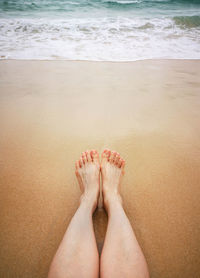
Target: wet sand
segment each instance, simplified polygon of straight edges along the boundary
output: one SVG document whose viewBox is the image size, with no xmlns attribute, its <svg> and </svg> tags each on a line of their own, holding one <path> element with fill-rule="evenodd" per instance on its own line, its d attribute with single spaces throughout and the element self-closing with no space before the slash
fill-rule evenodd
<svg viewBox="0 0 200 278">
<path fill-rule="evenodd" d="M 0 277 L 13 278 L 41 278 L 46 277 L 51 259 L 60 242 L 70 220 L 77 208 L 80 192 L 74 173 L 74 163 L 83 150 L 95 148 L 100 152 L 107 147 L 118 151 L 126 160 L 126 172 L 122 189 L 124 207 L 147 259 L 152 278 L 196 278 L 200 276 L 200 154 L 200 60 L 155 60 L 121 63 L 50 61 L 12 61 L 0 61 L 0 128 L 1 132 L 0 143 L 0 220 Z M 107 218 L 104 210 L 100 208 L 94 215 L 94 224 L 99 249 L 101 249 L 106 228 Z"/>
</svg>

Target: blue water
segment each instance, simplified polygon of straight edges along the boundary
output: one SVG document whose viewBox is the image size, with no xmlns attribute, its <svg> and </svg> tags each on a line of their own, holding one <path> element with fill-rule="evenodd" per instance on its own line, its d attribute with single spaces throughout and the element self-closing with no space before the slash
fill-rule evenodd
<svg viewBox="0 0 200 278">
<path fill-rule="evenodd" d="M 130 61 L 142 59 L 157 58 L 174 58 L 181 59 L 185 58 L 200 59 L 200 0 L 108 0 L 20 0 L 0 0 L 0 59 L 51 59 L 84 60 L 121 61 Z"/>
</svg>

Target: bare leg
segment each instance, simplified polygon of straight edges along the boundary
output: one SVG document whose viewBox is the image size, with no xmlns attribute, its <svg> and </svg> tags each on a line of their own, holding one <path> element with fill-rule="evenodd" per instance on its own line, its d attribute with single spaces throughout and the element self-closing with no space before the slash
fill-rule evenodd
<svg viewBox="0 0 200 278">
<path fill-rule="evenodd" d="M 87 152 L 83 153 L 79 161 L 76 162 L 76 175 L 81 189 L 83 193 L 80 201 L 80 205 L 70 223 L 62 241 L 55 255 L 50 268 L 48 278 L 99 278 L 99 255 L 97 249 L 96 241 L 93 228 L 92 215 L 96 207 L 99 194 L 99 178 L 100 168 L 98 154 L 96 151 Z"/>
<path fill-rule="evenodd" d="M 124 211 L 122 204 L 122 200 L 119 193 L 119 188 L 124 171 L 125 160 L 121 159 L 118 153 L 105 150 L 102 155 L 102 160 L 101 167 L 103 182 L 103 186 L 104 206 L 108 214 L 108 224 L 106 236 L 101 257 L 100 270 L 101 278 L 140 278 L 145 278 L 149 277 L 147 265 L 144 256 L 133 231 L 129 221 Z"/>
</svg>

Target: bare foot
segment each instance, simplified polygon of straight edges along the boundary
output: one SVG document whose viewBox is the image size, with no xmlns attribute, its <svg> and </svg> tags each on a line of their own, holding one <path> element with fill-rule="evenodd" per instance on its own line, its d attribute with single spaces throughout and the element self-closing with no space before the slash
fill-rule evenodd
<svg viewBox="0 0 200 278">
<path fill-rule="evenodd" d="M 124 174 L 125 159 L 124 161 L 117 152 L 108 150 L 106 150 L 108 149 L 104 150 L 102 154 L 101 169 L 103 184 L 102 189 L 103 191 L 104 205 L 107 211 L 108 209 L 109 203 L 114 200 L 117 201 L 115 200 L 122 202 L 119 190 L 122 178 Z"/>
<path fill-rule="evenodd" d="M 81 201 L 83 201 L 87 203 L 92 206 L 93 211 L 94 211 L 97 205 L 98 198 L 99 196 L 100 180 L 100 170 L 99 155 L 97 151 L 96 150 L 93 150 L 89 151 L 83 152 L 79 160 L 77 160 L 75 165 L 76 169 L 76 171 L 75 172 L 82 192 Z"/>
</svg>

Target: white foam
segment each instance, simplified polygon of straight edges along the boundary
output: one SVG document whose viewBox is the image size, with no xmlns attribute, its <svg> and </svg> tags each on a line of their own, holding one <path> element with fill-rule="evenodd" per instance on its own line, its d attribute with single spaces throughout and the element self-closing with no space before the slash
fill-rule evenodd
<svg viewBox="0 0 200 278">
<path fill-rule="evenodd" d="M 196 59 L 200 59 L 200 29 L 182 29 L 175 25 L 172 19 L 162 18 L 156 18 L 152 19 L 144 18 L 107 17 L 103 18 L 91 18 L 53 19 L 9 18 L 0 19 L 0 55 L 1 59 L 9 58 L 10 59 L 55 59 L 78 60 L 111 61 L 132 61 L 141 59 L 164 58 L 175 58 L 180 59 L 185 58 Z"/>
<path fill-rule="evenodd" d="M 143 1 L 141 0 L 105 0 L 102 2 L 110 2 L 122 4 L 133 4 L 140 3 Z"/>
</svg>

